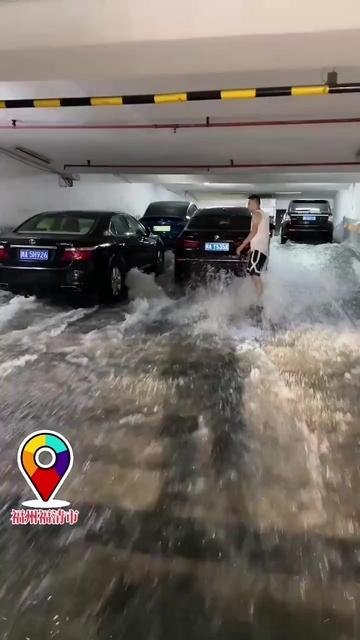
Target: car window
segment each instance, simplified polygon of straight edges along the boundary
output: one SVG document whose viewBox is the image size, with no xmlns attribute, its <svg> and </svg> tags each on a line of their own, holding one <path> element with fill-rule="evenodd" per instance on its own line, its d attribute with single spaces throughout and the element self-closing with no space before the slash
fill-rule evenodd
<svg viewBox="0 0 360 640">
<path fill-rule="evenodd" d="M 324 202 L 310 201 L 291 201 L 289 207 L 289 212 L 294 213 L 301 213 L 305 212 L 316 213 L 330 213 L 331 211 L 329 203 L 325 201 Z"/>
<path fill-rule="evenodd" d="M 68 214 L 59 212 L 58 214 L 40 214 L 26 221 L 15 230 L 20 233 L 26 232 L 47 233 L 72 234 L 87 235 L 94 227 L 97 221 L 96 216 L 77 214 Z"/>
<path fill-rule="evenodd" d="M 204 214 L 196 214 L 189 222 L 187 229 L 223 229 L 240 230 L 247 229 L 250 225 L 250 216 L 246 215 L 237 215 L 239 216 L 222 214 L 217 215 L 215 214 Z"/>
<path fill-rule="evenodd" d="M 168 202 L 170 203 L 164 202 L 166 203 L 153 203 L 149 205 L 143 217 L 177 217 L 185 219 L 188 214 L 188 206 L 189 206 L 187 202 Z"/>
<path fill-rule="evenodd" d="M 143 234 L 146 232 L 145 231 L 142 225 L 136 220 L 131 216 L 127 216 L 127 220 L 129 225 L 130 231 L 137 234 Z"/>
<path fill-rule="evenodd" d="M 111 219 L 110 230 L 114 235 L 122 235 L 128 232 L 129 231 L 129 227 L 128 222 L 126 217 L 122 215 L 116 215 Z"/>
</svg>

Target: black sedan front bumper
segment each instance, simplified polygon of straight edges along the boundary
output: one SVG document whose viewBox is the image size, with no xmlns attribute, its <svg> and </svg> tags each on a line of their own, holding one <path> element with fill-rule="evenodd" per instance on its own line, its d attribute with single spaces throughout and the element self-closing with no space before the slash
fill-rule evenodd
<svg viewBox="0 0 360 640">
<path fill-rule="evenodd" d="M 0 266 L 0 289 L 4 289 L 16 293 L 36 294 L 41 291 L 51 292 L 63 290 L 70 290 L 80 292 L 84 292 L 91 291 L 94 283 L 92 275 L 88 269 L 70 268 L 45 268 L 23 267 L 10 267 Z"/>
</svg>

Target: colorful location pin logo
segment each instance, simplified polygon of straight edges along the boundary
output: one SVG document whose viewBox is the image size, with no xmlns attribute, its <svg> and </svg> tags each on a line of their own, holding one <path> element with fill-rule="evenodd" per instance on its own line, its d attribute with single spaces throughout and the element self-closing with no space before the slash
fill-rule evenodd
<svg viewBox="0 0 360 640">
<path fill-rule="evenodd" d="M 71 445 L 63 435 L 53 431 L 36 431 L 25 438 L 20 445 L 17 458 L 19 469 L 36 496 L 37 500 L 30 500 L 22 503 L 25 507 L 40 508 L 56 508 L 68 506 L 69 502 L 61 500 L 54 500 L 54 497 L 70 472 L 73 464 L 73 453 Z"/>
</svg>

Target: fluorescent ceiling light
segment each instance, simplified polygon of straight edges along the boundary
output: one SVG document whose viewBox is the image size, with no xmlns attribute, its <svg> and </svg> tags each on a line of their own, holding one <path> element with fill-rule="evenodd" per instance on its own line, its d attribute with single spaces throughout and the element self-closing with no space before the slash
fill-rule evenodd
<svg viewBox="0 0 360 640">
<path fill-rule="evenodd" d="M 203 182 L 204 186 L 223 187 L 231 187 L 238 186 L 242 188 L 243 188 L 243 185 L 240 183 L 226 183 L 208 182 Z"/>
<path fill-rule="evenodd" d="M 303 193 L 300 191 L 276 191 L 278 192 L 274 192 L 278 195 L 296 195 Z"/>
<path fill-rule="evenodd" d="M 32 158 L 44 163 L 49 164 L 51 163 L 51 161 L 48 157 L 33 150 L 29 149 L 25 147 L 18 146 L 14 148 L 17 151 Z"/>
</svg>

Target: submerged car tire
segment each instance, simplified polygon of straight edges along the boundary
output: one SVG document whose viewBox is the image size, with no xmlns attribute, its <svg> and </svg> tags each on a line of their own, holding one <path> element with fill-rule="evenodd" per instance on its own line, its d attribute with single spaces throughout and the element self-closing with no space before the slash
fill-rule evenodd
<svg viewBox="0 0 360 640">
<path fill-rule="evenodd" d="M 106 303 L 119 301 L 125 299 L 127 295 L 127 290 L 125 281 L 126 277 L 125 271 L 122 265 L 111 263 L 104 279 L 103 284 L 99 292 L 101 301 Z"/>
<path fill-rule="evenodd" d="M 281 244 L 285 244 L 287 242 L 288 238 L 282 234 L 280 236 L 280 242 Z"/>
</svg>

